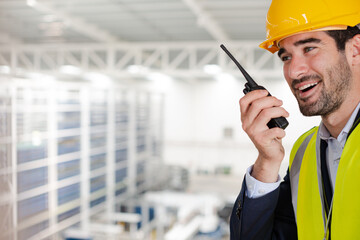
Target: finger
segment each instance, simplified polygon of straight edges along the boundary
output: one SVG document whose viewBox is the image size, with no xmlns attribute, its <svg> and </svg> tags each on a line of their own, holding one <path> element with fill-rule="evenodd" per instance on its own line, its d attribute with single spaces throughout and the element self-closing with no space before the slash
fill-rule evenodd
<svg viewBox="0 0 360 240">
<path fill-rule="evenodd" d="M 275 107 L 280 107 L 283 103 L 282 101 L 272 96 L 267 96 L 269 97 L 265 97 L 259 98 L 253 101 L 250 106 L 248 106 L 247 112 L 243 112 L 241 115 L 241 119 L 243 126 L 244 130 L 250 127 L 251 126 L 262 111 L 266 110 L 265 112 L 266 114 L 271 114 L 271 112 L 269 113 L 267 112 L 270 111 L 265 109 L 271 109 Z M 270 121 L 271 117 L 269 120 Z"/>
<path fill-rule="evenodd" d="M 261 152 L 271 152 L 275 151 L 276 146 L 282 145 L 281 144 L 281 139 L 285 137 L 286 133 L 283 129 L 279 128 L 272 128 L 263 131 L 254 136 L 253 141 L 259 150 L 261 149 Z"/>
<path fill-rule="evenodd" d="M 242 124 L 243 130 L 251 137 L 249 138 L 254 138 L 254 136 L 262 135 L 265 131 L 269 130 L 269 128 L 267 125 L 269 121 L 273 118 L 282 117 L 280 116 L 287 117 L 289 116 L 289 114 L 284 108 L 280 107 L 271 107 L 273 108 L 268 108 L 261 111 L 258 116 L 255 117 L 253 121 L 244 120 L 243 125 Z"/>
<path fill-rule="evenodd" d="M 268 108 L 261 110 L 259 114 L 254 118 L 253 125 L 263 126 L 266 130 L 268 128 L 267 125 L 267 124 L 271 119 L 281 117 L 285 117 L 285 118 L 289 117 L 289 113 L 282 107 L 272 107 Z"/>
<path fill-rule="evenodd" d="M 241 114 L 245 114 L 248 110 L 248 107 L 256 100 L 260 98 L 266 97 L 268 94 L 269 93 L 265 90 L 256 90 L 248 93 L 243 97 L 239 100 L 240 110 Z"/>
<path fill-rule="evenodd" d="M 272 128 L 265 131 L 265 138 L 273 139 L 271 140 L 273 141 L 278 141 L 282 139 L 286 136 L 286 133 L 284 129 L 278 128 Z"/>
</svg>

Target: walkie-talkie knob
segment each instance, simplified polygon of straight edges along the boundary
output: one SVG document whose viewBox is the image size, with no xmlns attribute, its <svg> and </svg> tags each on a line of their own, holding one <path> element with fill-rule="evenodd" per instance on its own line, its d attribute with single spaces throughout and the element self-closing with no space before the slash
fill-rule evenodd
<svg viewBox="0 0 360 240">
<path fill-rule="evenodd" d="M 253 91 L 254 90 L 258 90 L 263 89 L 261 90 L 266 90 L 264 87 L 259 85 L 251 87 L 248 83 L 245 83 L 245 88 L 243 89 L 243 93 L 246 94 L 249 92 Z"/>
</svg>

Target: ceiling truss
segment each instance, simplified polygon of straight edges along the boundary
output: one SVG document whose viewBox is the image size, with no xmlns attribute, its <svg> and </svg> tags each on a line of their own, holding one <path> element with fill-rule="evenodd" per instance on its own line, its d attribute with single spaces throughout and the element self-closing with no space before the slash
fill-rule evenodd
<svg viewBox="0 0 360 240">
<path fill-rule="evenodd" d="M 209 74 L 204 72 L 204 66 L 209 65 L 217 65 L 221 68 L 223 72 L 229 73 L 236 77 L 241 77 L 241 74 L 235 65 L 221 49 L 218 45 L 212 42 L 194 42 L 192 43 L 154 43 L 124 44 L 106 45 L 102 44 L 62 45 L 21 45 L 8 47 L 0 49 L 0 66 L 4 66 L 9 67 L 11 74 L 16 75 L 19 71 L 48 73 L 53 74 L 59 73 L 59 69 L 65 65 L 69 65 L 80 68 L 84 71 L 96 71 L 121 78 L 128 78 L 132 76 L 138 76 L 145 75 L 147 70 L 161 72 L 175 77 L 188 78 L 209 77 Z M 279 59 L 273 55 L 261 49 L 255 44 L 251 42 L 234 42 L 227 44 L 228 48 L 249 73 L 260 78 L 277 77 L 281 76 L 281 63 Z M 129 71 L 129 66 L 138 66 L 142 69 L 135 73 Z"/>
</svg>

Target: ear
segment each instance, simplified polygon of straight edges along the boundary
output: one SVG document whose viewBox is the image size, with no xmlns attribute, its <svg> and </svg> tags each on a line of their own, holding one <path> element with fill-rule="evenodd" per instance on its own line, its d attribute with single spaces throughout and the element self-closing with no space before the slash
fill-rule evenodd
<svg viewBox="0 0 360 240">
<path fill-rule="evenodd" d="M 350 58 L 347 59 L 351 59 L 351 65 L 355 66 L 355 65 L 359 66 L 360 64 L 360 34 L 356 34 L 349 42 L 350 46 L 349 51 L 350 49 L 349 56 Z"/>
</svg>

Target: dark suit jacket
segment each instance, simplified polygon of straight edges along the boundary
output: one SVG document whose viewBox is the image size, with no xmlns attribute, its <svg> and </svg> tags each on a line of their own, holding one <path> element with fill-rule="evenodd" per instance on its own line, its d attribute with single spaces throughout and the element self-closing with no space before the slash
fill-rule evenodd
<svg viewBox="0 0 360 240">
<path fill-rule="evenodd" d="M 292 207 L 290 183 L 288 173 L 287 174 L 284 179 L 284 180 L 276 190 L 262 197 L 254 199 L 251 199 L 245 196 L 246 184 L 244 179 L 241 191 L 234 205 L 230 221 L 230 240 L 265 240 L 269 239 L 276 240 L 288 240 L 297 239 L 297 231 L 294 212 Z"/>
<path fill-rule="evenodd" d="M 243 181 L 243 185 L 240 193 L 235 203 L 230 220 L 230 235 L 231 240 L 266 240 L 270 239 L 275 240 L 290 240 L 297 239 L 297 231 L 295 217 L 292 204 L 290 183 L 288 171 L 283 181 L 278 188 L 262 197 L 254 199 L 250 199 L 245 196 L 246 186 L 245 180 Z M 359 109 L 352 127 L 349 132 L 348 137 L 356 127 L 358 127 L 360 123 L 360 111 Z M 326 146 L 320 145 L 321 159 L 325 158 Z M 327 191 L 325 185 L 325 192 Z"/>
</svg>

